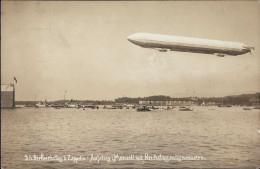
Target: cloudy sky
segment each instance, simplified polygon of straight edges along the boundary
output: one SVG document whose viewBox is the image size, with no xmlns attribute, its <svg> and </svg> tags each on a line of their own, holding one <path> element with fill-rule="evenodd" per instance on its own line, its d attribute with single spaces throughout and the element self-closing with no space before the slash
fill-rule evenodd
<svg viewBox="0 0 260 169">
<path fill-rule="evenodd" d="M 25 1 L 21 2 L 15 1 L 10 2 L 2 1 L 1 17 L 2 21 L 1 34 L 1 84 L 13 82 L 14 75 L 18 81 L 16 85 L 16 100 L 50 100 L 63 99 L 66 90 L 66 99 L 113 99 L 124 96 L 133 97 L 141 97 L 155 95 L 167 95 L 173 97 L 196 96 L 200 97 L 221 96 L 245 93 L 260 92 L 260 4 L 257 0 L 253 2 L 239 1 L 228 2 L 218 1 L 210 2 L 204 1 L 196 2 L 190 1 L 182 2 L 178 1 L 124 2 L 90 2 L 84 1 L 78 2 L 62 1 Z M 254 53 L 234 57 L 228 56 L 223 58 L 212 55 L 175 52 L 161 53 L 152 49 L 145 49 L 128 42 L 126 36 L 138 32 L 144 32 L 232 41 L 241 42 L 255 47 Z"/>
</svg>

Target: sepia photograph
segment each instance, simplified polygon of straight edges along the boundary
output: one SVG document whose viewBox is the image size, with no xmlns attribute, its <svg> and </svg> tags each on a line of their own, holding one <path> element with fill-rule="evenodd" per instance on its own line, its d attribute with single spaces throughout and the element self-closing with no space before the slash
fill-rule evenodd
<svg viewBox="0 0 260 169">
<path fill-rule="evenodd" d="M 1 6 L 1 169 L 66 169 L 105 168 L 227 168 L 260 169 L 260 18 L 260 0 L 236 0 L 224 1 L 218 0 L 152 1 L 87 1 L 3 0 Z"/>
</svg>

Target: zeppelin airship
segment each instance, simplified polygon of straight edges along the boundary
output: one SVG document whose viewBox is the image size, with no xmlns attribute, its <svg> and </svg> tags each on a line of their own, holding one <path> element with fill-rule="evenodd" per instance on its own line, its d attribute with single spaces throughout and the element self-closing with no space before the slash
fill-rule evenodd
<svg viewBox="0 0 260 169">
<path fill-rule="evenodd" d="M 140 46 L 144 48 L 152 48 L 157 50 L 161 52 L 173 51 L 186 52 L 196 53 L 211 54 L 221 57 L 223 57 L 227 55 L 235 56 L 245 54 L 249 52 L 251 53 L 251 50 L 254 49 L 254 48 L 238 42 L 233 42 L 217 40 L 205 39 L 188 37 L 176 36 L 166 35 L 147 33 L 136 33 L 127 37 L 128 40 L 134 44 Z"/>
</svg>

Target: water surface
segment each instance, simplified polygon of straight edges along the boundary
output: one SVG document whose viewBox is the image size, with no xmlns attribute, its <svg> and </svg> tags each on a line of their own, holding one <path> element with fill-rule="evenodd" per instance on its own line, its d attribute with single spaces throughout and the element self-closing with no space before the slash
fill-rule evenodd
<svg viewBox="0 0 260 169">
<path fill-rule="evenodd" d="M 194 111 L 186 112 L 181 112 L 177 109 L 168 111 L 137 112 L 133 109 L 112 110 L 104 109 L 76 109 L 28 108 L 6 109 L 1 110 L 1 152 L 2 168 L 96 168 L 147 168 L 151 167 L 156 168 L 181 168 L 185 167 L 196 168 L 257 168 L 260 164 L 260 136 L 257 131 L 260 129 L 260 110 L 245 111 L 240 107 L 225 108 L 211 107 L 194 107 Z M 52 155 L 62 156 L 67 155 L 88 157 L 92 154 L 96 155 L 111 156 L 115 154 L 127 156 L 133 155 L 137 156 L 147 154 L 177 155 L 182 156 L 194 155 L 203 156 L 205 160 L 191 161 L 168 161 L 170 162 L 151 160 L 135 160 L 110 162 L 102 161 L 98 163 L 93 161 L 86 160 L 75 163 L 71 161 L 25 161 L 25 155 L 40 155 L 41 153 L 47 156 Z"/>
</svg>

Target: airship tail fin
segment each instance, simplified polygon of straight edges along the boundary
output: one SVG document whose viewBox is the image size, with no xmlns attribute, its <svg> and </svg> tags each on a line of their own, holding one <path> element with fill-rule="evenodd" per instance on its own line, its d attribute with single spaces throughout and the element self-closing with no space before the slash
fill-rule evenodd
<svg viewBox="0 0 260 169">
<path fill-rule="evenodd" d="M 253 49 L 254 51 L 254 47 L 246 46 L 243 47 L 247 50 L 249 50 L 250 54 L 252 51 Z"/>
<path fill-rule="evenodd" d="M 249 47 L 250 53 L 251 54 L 252 54 L 252 50 L 254 50 L 254 47 Z"/>
</svg>

